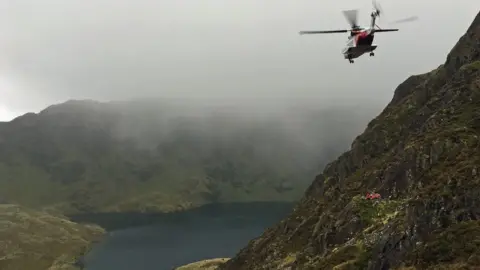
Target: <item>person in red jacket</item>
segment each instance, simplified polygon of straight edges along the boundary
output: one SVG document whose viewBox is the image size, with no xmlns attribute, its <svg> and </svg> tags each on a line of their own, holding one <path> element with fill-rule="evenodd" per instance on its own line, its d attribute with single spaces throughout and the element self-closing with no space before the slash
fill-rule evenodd
<svg viewBox="0 0 480 270">
<path fill-rule="evenodd" d="M 371 193 L 367 192 L 366 197 L 366 199 L 380 199 L 381 197 L 379 193 Z"/>
</svg>

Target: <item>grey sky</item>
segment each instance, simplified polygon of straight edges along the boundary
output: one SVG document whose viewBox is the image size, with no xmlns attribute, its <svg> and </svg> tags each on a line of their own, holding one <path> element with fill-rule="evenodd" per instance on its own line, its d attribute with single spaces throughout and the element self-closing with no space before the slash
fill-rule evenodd
<svg viewBox="0 0 480 270">
<path fill-rule="evenodd" d="M 480 0 L 379 0 L 385 12 L 379 23 L 380 27 L 390 27 L 386 22 L 414 15 L 419 16 L 419 21 L 397 25 L 399 32 L 377 34 L 375 43 L 379 45 L 375 58 L 361 57 L 353 66 L 342 58 L 341 52 L 347 34 L 299 36 L 298 30 L 340 29 L 349 27 L 340 10 L 358 8 L 360 24 L 368 24 L 371 1 L 367 0 L 230 0 L 192 0 L 188 1 L 168 0 L 155 1 L 139 0 L 0 0 L 0 120 L 8 120 L 14 115 L 28 111 L 38 111 L 51 104 L 74 98 L 88 98 L 101 100 L 122 99 L 155 95 L 166 97 L 259 97 L 320 97 L 326 104 L 334 99 L 357 99 L 383 107 L 391 98 L 394 88 L 409 75 L 429 71 L 443 62 L 447 53 L 464 32 L 480 9 Z"/>
</svg>

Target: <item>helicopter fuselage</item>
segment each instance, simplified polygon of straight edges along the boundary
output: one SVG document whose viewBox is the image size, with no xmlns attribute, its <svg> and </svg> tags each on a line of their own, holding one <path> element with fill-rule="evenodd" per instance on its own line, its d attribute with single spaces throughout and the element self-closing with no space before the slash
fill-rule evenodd
<svg viewBox="0 0 480 270">
<path fill-rule="evenodd" d="M 363 29 L 352 33 L 347 40 L 346 45 L 342 51 L 344 58 L 349 60 L 357 58 L 361 56 L 366 53 L 370 53 L 370 55 L 373 55 L 373 52 L 378 46 L 373 44 L 374 36 L 374 31 L 368 31 L 367 29 Z"/>
</svg>

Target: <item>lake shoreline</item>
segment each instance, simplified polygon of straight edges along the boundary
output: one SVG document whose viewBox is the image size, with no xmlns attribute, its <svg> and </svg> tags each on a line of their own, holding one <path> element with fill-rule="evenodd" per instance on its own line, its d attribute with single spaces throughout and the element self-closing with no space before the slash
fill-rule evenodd
<svg viewBox="0 0 480 270">
<path fill-rule="evenodd" d="M 89 224 L 103 228 L 107 233 L 125 229 L 152 225 L 161 222 L 174 222 L 182 219 L 191 214 L 200 215 L 213 211 L 222 212 L 226 210 L 238 211 L 246 206 L 251 206 L 251 211 L 241 211 L 247 216 L 255 212 L 267 210 L 268 211 L 282 211 L 290 206 L 292 209 L 296 202 L 286 201 L 271 201 L 265 202 L 260 201 L 256 202 L 245 202 L 223 203 L 210 203 L 188 209 L 172 212 L 103 212 L 85 213 L 65 215 L 69 220 L 79 224 Z"/>
<path fill-rule="evenodd" d="M 106 232 L 99 236 L 94 239 L 91 239 L 88 243 L 87 247 L 83 250 L 81 254 L 78 254 L 72 266 L 78 268 L 79 270 L 83 270 L 86 269 L 86 262 L 85 264 L 87 254 L 91 251 L 96 244 L 101 243 L 105 239 L 108 234 L 108 232 Z"/>
</svg>

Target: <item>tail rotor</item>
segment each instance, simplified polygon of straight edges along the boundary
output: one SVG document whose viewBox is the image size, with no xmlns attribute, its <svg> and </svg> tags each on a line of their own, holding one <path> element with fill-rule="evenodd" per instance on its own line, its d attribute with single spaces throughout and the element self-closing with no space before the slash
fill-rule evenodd
<svg viewBox="0 0 480 270">
<path fill-rule="evenodd" d="M 372 16 L 381 17 L 385 18 L 385 15 L 383 9 L 377 0 L 372 0 L 372 4 L 373 8 Z M 418 16 L 411 16 L 409 17 L 408 17 L 390 22 L 386 22 L 384 23 L 391 24 L 395 24 L 409 22 L 415 21 L 419 19 Z M 385 20 L 380 19 L 380 23 L 381 22 Z"/>
</svg>

